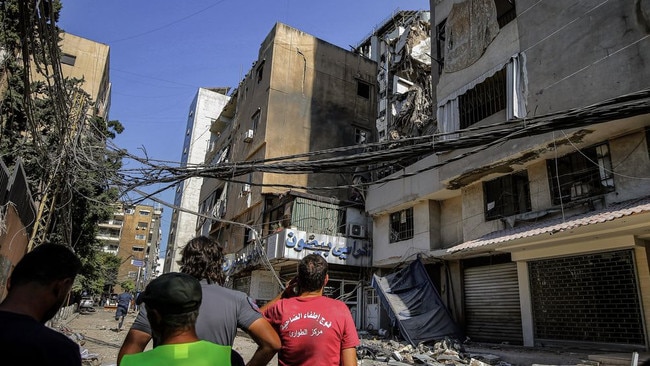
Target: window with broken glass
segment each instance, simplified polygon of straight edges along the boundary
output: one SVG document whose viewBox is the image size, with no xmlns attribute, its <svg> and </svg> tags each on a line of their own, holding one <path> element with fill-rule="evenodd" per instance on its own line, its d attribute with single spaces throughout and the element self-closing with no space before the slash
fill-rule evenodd
<svg viewBox="0 0 650 366">
<path fill-rule="evenodd" d="M 497 21 L 500 28 L 502 28 L 516 18 L 515 0 L 495 0 L 495 5 L 497 12 Z"/>
<path fill-rule="evenodd" d="M 259 125 L 261 110 L 259 107 L 256 112 L 252 115 L 251 120 L 251 129 L 256 131 Z"/>
<path fill-rule="evenodd" d="M 413 216 L 413 207 L 390 214 L 390 243 L 393 243 L 405 240 L 411 239 L 414 233 Z"/>
<path fill-rule="evenodd" d="M 263 60 L 257 68 L 256 71 L 256 77 L 257 83 L 260 83 L 262 81 L 264 72 L 264 67 L 265 61 Z"/>
<path fill-rule="evenodd" d="M 531 211 L 530 193 L 528 176 L 526 171 L 522 171 L 500 177 L 490 181 L 485 182 L 483 186 L 485 199 L 485 220 L 492 220 Z"/>
<path fill-rule="evenodd" d="M 446 19 L 442 20 L 436 27 L 436 41 L 437 59 L 433 59 L 438 63 L 438 75 L 442 74 L 444 67 L 445 48 L 446 30 L 445 25 L 446 27 Z"/>
<path fill-rule="evenodd" d="M 357 80 L 357 95 L 365 99 L 369 99 L 370 97 L 370 84 Z"/>
<path fill-rule="evenodd" d="M 76 62 L 76 56 L 64 53 L 64 54 L 61 55 L 61 63 L 64 64 L 72 66 L 74 66 Z"/>
<path fill-rule="evenodd" d="M 465 93 L 459 96 L 459 112 L 460 128 L 464 129 L 506 108 L 507 99 L 506 82 L 506 67 L 491 76 Z"/>
<path fill-rule="evenodd" d="M 615 187 L 611 159 L 608 144 L 602 144 L 572 153 L 556 159 L 547 160 L 547 168 L 553 203 L 557 205 L 581 199 L 601 195 L 613 191 Z"/>
<path fill-rule="evenodd" d="M 363 129 L 357 128 L 355 128 L 355 143 L 358 144 L 364 144 L 368 143 L 368 131 Z"/>
</svg>

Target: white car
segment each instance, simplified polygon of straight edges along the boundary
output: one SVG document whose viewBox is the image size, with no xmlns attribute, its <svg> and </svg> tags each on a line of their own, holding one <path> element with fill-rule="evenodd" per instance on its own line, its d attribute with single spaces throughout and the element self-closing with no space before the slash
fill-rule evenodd
<svg viewBox="0 0 650 366">
<path fill-rule="evenodd" d="M 94 302 L 92 298 L 90 297 L 82 297 L 82 298 L 79 304 L 79 310 L 80 312 L 84 311 L 93 312 L 95 311 L 94 306 Z"/>
</svg>

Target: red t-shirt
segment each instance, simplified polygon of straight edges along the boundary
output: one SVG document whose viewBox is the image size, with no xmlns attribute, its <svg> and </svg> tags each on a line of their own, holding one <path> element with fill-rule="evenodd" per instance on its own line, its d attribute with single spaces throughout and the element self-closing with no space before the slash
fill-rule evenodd
<svg viewBox="0 0 650 366">
<path fill-rule="evenodd" d="M 307 365 L 311 366 L 324 365 L 341 365 L 341 353 L 343 349 L 356 347 L 360 344 L 354 322 L 349 309 L 343 302 L 322 296 L 316 297 L 297 297 L 280 300 L 265 310 L 264 314 L 280 336 L 282 347 L 278 355 L 278 364 L 284 366 Z"/>
</svg>

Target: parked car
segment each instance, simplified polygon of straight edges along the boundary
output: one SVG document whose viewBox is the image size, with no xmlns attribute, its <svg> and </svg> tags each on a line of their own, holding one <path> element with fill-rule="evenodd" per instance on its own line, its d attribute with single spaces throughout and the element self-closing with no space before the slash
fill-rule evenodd
<svg viewBox="0 0 650 366">
<path fill-rule="evenodd" d="M 79 304 L 79 312 L 93 312 L 95 311 L 94 306 L 94 300 L 90 297 L 82 297 Z"/>
</svg>

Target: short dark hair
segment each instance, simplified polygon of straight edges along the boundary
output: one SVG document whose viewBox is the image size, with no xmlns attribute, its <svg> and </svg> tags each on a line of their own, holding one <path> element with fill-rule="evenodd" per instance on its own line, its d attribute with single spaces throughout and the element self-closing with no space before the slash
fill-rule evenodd
<svg viewBox="0 0 650 366">
<path fill-rule="evenodd" d="M 181 254 L 182 256 L 179 262 L 181 272 L 191 275 L 199 280 L 204 279 L 217 284 L 223 284 L 225 277 L 223 270 L 223 256 L 222 249 L 216 241 L 206 236 L 199 236 L 190 240 L 183 248 Z"/>
<path fill-rule="evenodd" d="M 185 313 L 179 314 L 165 314 L 161 317 L 160 322 L 160 326 L 164 329 L 168 331 L 173 331 L 188 330 L 194 328 L 199 314 L 199 309 L 193 311 Z M 157 309 L 153 306 L 147 305 L 146 303 L 144 304 L 147 309 L 147 317 L 151 313 L 153 309 Z M 149 317 L 148 319 L 151 324 L 151 320 Z"/>
<path fill-rule="evenodd" d="M 311 254 L 304 257 L 300 262 L 298 266 L 298 284 L 300 291 L 315 291 L 319 290 L 324 286 L 326 277 L 328 270 L 328 263 L 321 255 L 315 254 Z"/>
<path fill-rule="evenodd" d="M 53 282 L 53 281 L 76 277 L 81 268 L 81 262 L 71 249 L 64 245 L 48 243 L 44 243 L 36 247 L 25 255 L 17 264 L 11 275 L 11 287 L 34 282 L 45 285 Z"/>
</svg>

